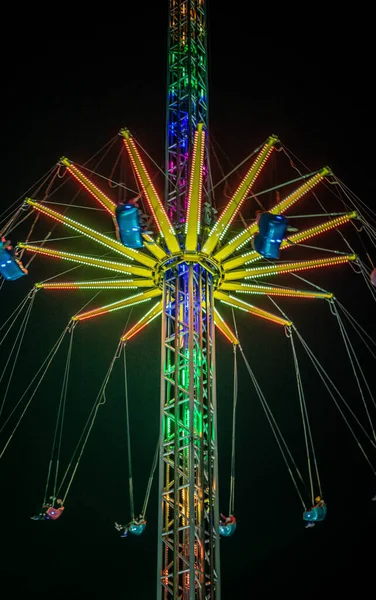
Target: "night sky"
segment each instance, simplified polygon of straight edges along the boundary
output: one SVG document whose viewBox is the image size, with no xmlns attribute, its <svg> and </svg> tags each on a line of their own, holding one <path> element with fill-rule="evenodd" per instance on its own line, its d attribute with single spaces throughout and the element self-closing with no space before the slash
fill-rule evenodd
<svg viewBox="0 0 376 600">
<path fill-rule="evenodd" d="M 109 22 L 97 14 L 97 29 L 92 29 L 72 10 L 38 19 L 30 31 L 25 16 L 10 45 L 3 43 L 1 132 L 2 136 L 2 211 L 18 199 L 64 155 L 81 165 L 126 126 L 161 167 L 164 161 L 167 7 L 146 9 L 141 3 Z M 129 503 L 123 377 L 120 360 L 110 381 L 106 405 L 101 409 L 82 458 L 61 519 L 53 523 L 31 521 L 43 498 L 67 349 L 63 345 L 0 463 L 2 523 L 1 598 L 129 598 L 140 600 L 155 598 L 157 533 L 157 476 L 150 497 L 147 529 L 141 538 L 120 539 L 112 524 L 129 520 Z M 289 593 L 289 597 L 328 597 L 351 589 L 358 598 L 369 598 L 373 589 L 373 548 L 376 521 L 376 479 L 339 414 L 303 357 L 301 364 L 325 499 L 328 503 L 328 520 L 309 531 L 304 528 L 301 505 L 240 355 L 235 510 L 239 525 L 234 537 L 221 541 L 222 600 Z M 324 27 L 298 34 L 271 32 L 267 20 L 258 25 L 250 14 L 230 13 L 216 4 L 209 12 L 210 134 L 223 152 L 225 173 L 273 133 L 312 171 L 326 165 L 368 206 L 374 209 L 374 101 L 371 91 L 371 43 L 366 35 L 359 39 Z M 289 343 L 282 328 L 242 313 L 236 316 L 241 344 L 301 470 L 306 469 L 303 434 Z M 160 363 L 160 320 L 155 321 L 127 346 L 127 357 L 136 512 L 141 510 L 158 434 Z M 77 326 L 74 336 L 71 377 L 61 459 L 68 460 L 107 371 L 128 316 L 124 310 Z M 6 403 L 12 408 L 73 314 L 83 306 L 92 292 L 54 294 L 40 291 L 37 297 Z M 363 410 L 337 327 L 326 303 L 295 300 L 280 302 L 355 409 Z M 217 342 L 220 505 L 227 512 L 229 494 L 233 379 L 233 349 L 221 336 Z M 334 292 L 366 330 L 375 335 L 374 306 L 362 279 L 347 265 L 315 276 L 311 280 Z M 5 320 L 35 282 L 57 271 L 38 257 L 32 264 L 29 277 L 3 286 L 0 292 L 1 320 Z M 359 357 L 375 394 L 373 361 L 359 345 Z M 11 341 L 1 348 L 0 361 L 5 366 Z M 367 447 L 368 455 L 375 465 L 375 451 Z M 0 432 L 1 449 L 7 436 Z M 231 311 L 222 311 L 231 321 Z"/>
</svg>

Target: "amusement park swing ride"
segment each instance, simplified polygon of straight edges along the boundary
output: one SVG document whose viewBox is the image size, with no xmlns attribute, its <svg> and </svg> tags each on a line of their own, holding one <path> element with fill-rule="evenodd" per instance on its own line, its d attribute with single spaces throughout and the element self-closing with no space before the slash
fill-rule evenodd
<svg viewBox="0 0 376 600">
<path fill-rule="evenodd" d="M 12 335 L 18 321 L 22 321 L 1 377 L 2 393 L 0 431 L 2 438 L 0 457 L 5 454 L 60 346 L 68 339 L 68 349 L 44 498 L 35 520 L 69 519 L 68 498 L 86 445 L 102 407 L 111 400 L 105 395 L 115 364 L 123 359 L 126 374 L 126 352 L 132 352 L 132 342 L 154 319 L 161 321 L 160 424 L 143 506 L 135 512 L 132 481 L 130 403 L 125 385 L 129 479 L 130 521 L 114 525 L 124 538 L 147 532 L 147 511 L 153 481 L 158 480 L 158 517 L 157 598 L 189 600 L 220 600 L 220 539 L 233 536 L 237 526 L 235 503 L 235 467 L 238 389 L 236 364 L 240 356 L 285 463 L 301 505 L 300 517 L 306 527 L 325 526 L 327 507 L 321 481 L 305 385 L 299 366 L 299 350 L 304 351 L 328 396 L 338 411 L 374 475 L 375 433 L 375 400 L 349 335 L 353 329 L 375 359 L 374 342 L 332 292 L 319 284 L 316 275 L 329 266 L 333 272 L 346 266 L 357 272 L 365 291 L 376 300 L 376 273 L 368 251 L 364 259 L 353 248 L 361 232 L 365 239 L 361 247 L 374 246 L 376 230 L 372 213 L 326 165 L 312 172 L 306 169 L 275 134 L 260 142 L 238 168 L 214 184 L 208 116 L 208 79 L 205 1 L 170 0 L 169 21 L 168 109 L 164 187 L 156 185 L 158 170 L 137 138 L 125 127 L 104 149 L 102 158 L 81 165 L 64 156 L 26 198 L 5 212 L 1 227 L 0 273 L 3 293 L 23 277 L 33 279 L 33 259 L 66 261 L 75 270 L 95 273 L 94 278 L 67 280 L 65 272 L 33 283 L 31 290 L 2 326 L 2 342 Z M 124 309 L 139 310 L 139 319 L 126 326 L 65 473 L 61 469 L 60 456 L 69 383 L 74 332 L 81 322 L 93 319 L 100 325 L 114 310 L 120 320 Z M 241 313 L 280 330 L 291 353 L 307 463 L 305 476 L 296 461 L 244 350 Z M 8 393 L 37 291 L 65 294 L 80 290 L 94 291 L 94 296 L 70 320 L 15 406 L 8 408 Z M 350 371 L 354 374 L 363 423 L 300 332 L 288 307 L 288 301 L 310 304 L 325 302 L 341 334 Z M 228 511 L 219 506 L 216 341 L 220 335 L 233 347 L 234 364 L 233 409 L 231 431 L 231 469 Z M 266 172 L 279 163 L 280 180 L 267 187 Z M 103 294 L 117 294 L 115 301 L 100 303 L 97 299 Z M 336 239 L 338 247 L 320 246 L 320 240 Z M 93 206 L 100 209 L 100 217 L 88 215 Z M 121 164 L 127 181 L 117 176 Z M 219 196 L 217 191 L 224 181 L 226 192 Z M 86 208 L 87 220 L 75 216 Z M 19 231 L 27 231 L 23 242 L 19 239 Z M 69 237 L 56 233 L 63 230 L 73 233 Z M 77 205 L 78 194 L 85 207 Z"/>
</svg>

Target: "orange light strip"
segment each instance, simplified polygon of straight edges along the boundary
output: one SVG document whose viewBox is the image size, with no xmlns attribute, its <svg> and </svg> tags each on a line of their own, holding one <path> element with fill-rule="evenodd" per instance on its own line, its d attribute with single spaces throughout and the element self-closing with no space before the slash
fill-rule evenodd
<svg viewBox="0 0 376 600">
<path fill-rule="evenodd" d="M 154 287 L 155 285 L 154 281 L 150 279 L 132 279 L 128 280 L 90 281 L 55 283 L 36 283 L 34 288 L 41 289 L 61 290 L 92 289 L 126 289 L 130 288 L 135 289 L 143 287 Z"/>
<path fill-rule="evenodd" d="M 86 226 L 55 211 L 28 198 L 24 201 L 36 210 L 48 216 L 95 241 L 109 249 L 138 262 L 152 268 L 157 264 L 155 260 L 136 250 L 126 247 L 119 242 Z"/>
<path fill-rule="evenodd" d="M 74 178 L 105 208 L 112 216 L 115 214 L 116 204 L 105 194 L 87 177 L 66 157 L 62 157 L 60 160 L 60 164 L 64 165 Z"/>
<path fill-rule="evenodd" d="M 218 329 L 231 343 L 235 345 L 239 344 L 239 342 L 237 338 L 225 321 L 216 308 L 214 308 L 214 321 L 215 325 Z"/>
<path fill-rule="evenodd" d="M 214 298 L 229 305 L 269 321 L 271 321 L 277 324 L 287 326 L 291 326 L 292 322 L 272 314 L 247 303 L 242 300 L 231 295 L 217 290 L 214 293 Z"/>
<path fill-rule="evenodd" d="M 326 167 L 314 175 L 288 196 L 280 202 L 273 208 L 269 211 L 273 214 L 280 214 L 295 203 L 318 184 L 326 175 L 330 174 L 330 170 Z M 214 256 L 215 260 L 221 262 L 229 256 L 236 250 L 238 250 L 250 240 L 258 230 L 258 226 L 257 222 L 253 222 L 249 227 L 238 234 L 231 240 L 218 252 Z"/>
<path fill-rule="evenodd" d="M 121 341 L 123 342 L 127 341 L 133 337 L 148 325 L 148 324 L 162 313 L 163 305 L 163 301 L 160 301 L 150 309 L 142 318 L 121 337 Z"/>
<path fill-rule="evenodd" d="M 260 151 L 254 162 L 248 171 L 221 215 L 218 219 L 210 232 L 209 236 L 202 249 L 202 253 L 208 255 L 212 253 L 217 244 L 223 237 L 240 208 L 248 193 L 271 154 L 274 146 L 279 140 L 276 136 L 270 136 Z"/>
<path fill-rule="evenodd" d="M 288 239 L 283 240 L 280 248 L 285 249 L 308 239 L 326 232 L 338 227 L 348 222 L 352 219 L 357 218 L 358 214 L 354 211 L 344 215 L 330 220 L 325 223 L 318 225 L 300 232 L 289 235 Z M 260 260 L 262 257 L 259 253 L 253 250 L 243 254 L 236 258 L 227 261 L 222 264 L 223 269 L 227 271 L 239 266 L 248 264 L 257 260 Z"/>
<path fill-rule="evenodd" d="M 290 273 L 303 270 L 311 269 L 343 264 L 357 259 L 357 255 L 354 254 L 350 255 L 346 255 L 324 259 L 318 259 L 306 261 L 299 261 L 275 265 L 277 264 L 234 271 L 229 271 L 224 274 L 224 278 L 226 281 L 243 279 L 247 279 L 252 277 L 269 276 L 284 273 Z"/>
<path fill-rule="evenodd" d="M 150 301 L 150 299 L 157 296 L 162 295 L 162 291 L 158 289 L 153 289 L 146 292 L 140 293 L 122 300 L 104 306 L 90 311 L 73 316 L 72 319 L 74 321 L 80 321 L 95 317 L 128 307 L 129 306 L 140 304 L 144 302 Z"/>
<path fill-rule="evenodd" d="M 241 293 L 260 295 L 262 295 L 296 297 L 309 298 L 317 298 L 328 299 L 333 298 L 333 293 L 314 292 L 275 287 L 258 285 L 247 284 L 239 282 L 224 282 L 218 285 L 218 289 L 226 291 L 235 291 Z"/>
<path fill-rule="evenodd" d="M 128 130 L 122 129 L 119 133 L 124 137 L 123 141 L 131 161 L 138 180 L 141 186 L 148 204 L 158 228 L 161 234 L 164 238 L 167 246 L 171 253 L 176 254 L 180 253 L 180 247 L 173 227 L 161 201 L 158 196 L 150 177 L 143 162 L 136 146 Z"/>
<path fill-rule="evenodd" d="M 105 270 L 128 274 L 149 278 L 152 276 L 152 271 L 146 268 L 134 265 L 130 265 L 123 263 L 85 256 L 51 249 L 44 247 L 40 247 L 20 242 L 16 245 L 20 248 L 39 254 L 55 258 L 72 261 L 84 265 L 105 269 Z"/>
</svg>

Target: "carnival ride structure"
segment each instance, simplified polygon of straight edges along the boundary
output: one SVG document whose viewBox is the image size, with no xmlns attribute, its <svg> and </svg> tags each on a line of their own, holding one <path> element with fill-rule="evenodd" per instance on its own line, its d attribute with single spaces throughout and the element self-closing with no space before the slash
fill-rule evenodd
<svg viewBox="0 0 376 600">
<path fill-rule="evenodd" d="M 20 318 L 21 323 L 3 365 L 3 413 L 1 457 L 7 450 L 64 340 L 69 339 L 44 499 L 61 497 L 64 507 L 95 422 L 108 401 L 107 387 L 119 358 L 131 352 L 133 339 L 158 318 L 161 322 L 160 424 L 141 516 L 145 520 L 154 476 L 159 465 L 158 504 L 158 598 L 216 600 L 220 599 L 220 537 L 231 537 L 237 525 L 220 516 L 218 477 L 218 439 L 216 339 L 220 335 L 233 346 L 233 385 L 228 516 L 235 515 L 236 442 L 238 390 L 237 357 L 240 353 L 253 387 L 253 395 L 260 403 L 309 523 L 319 521 L 317 505 L 324 497 L 315 447 L 317 433 L 311 426 L 312 406 L 306 401 L 310 394 L 302 376 L 298 347 L 306 355 L 326 397 L 331 400 L 374 475 L 375 427 L 375 402 L 370 384 L 349 332 L 354 332 L 374 360 L 374 341 L 331 290 L 324 287 L 319 273 L 347 269 L 352 277 L 358 276 L 365 292 L 375 301 L 371 253 L 375 238 L 374 215 L 327 166 L 310 172 L 274 133 L 253 148 L 242 163 L 215 183 L 207 108 L 205 2 L 199 2 L 200 12 L 187 10 L 187 2 L 170 2 L 170 49 L 169 112 L 165 169 L 160 169 L 129 129 L 123 127 L 98 156 L 83 165 L 63 156 L 29 195 L 6 212 L 1 232 L 4 240 L 1 255 L 2 294 L 25 279 L 31 279 L 31 289 L 3 325 L 3 341 L 10 339 Z M 79 324 L 92 319 L 102 328 L 113 312 L 123 324 L 120 340 L 65 471 L 60 470 L 74 333 Z M 305 466 L 292 455 L 287 439 L 245 353 L 242 331 L 247 331 L 242 313 L 268 330 L 268 339 L 281 334 L 290 354 L 296 389 L 296 406 L 300 414 Z M 16 403 L 10 406 L 8 396 L 37 292 L 57 292 L 66 300 L 68 292 L 94 291 L 94 297 L 70 317 L 57 341 Z M 295 323 L 293 311 L 297 310 L 299 320 L 319 303 L 324 303 L 339 332 L 350 373 L 354 376 L 356 401 L 348 401 Z M 65 271 L 34 281 L 34 257 L 42 257 L 49 266 L 56 260 L 73 264 L 72 271 L 95 272 L 95 278 L 67 280 Z M 129 403 L 126 381 L 125 392 L 130 508 L 129 531 L 137 535 L 144 531 L 146 522 L 139 528 L 134 508 Z M 120 318 L 124 309 L 137 310 L 138 318 L 130 325 Z M 150 218 L 147 230 L 143 229 L 138 208 Z M 9 250 L 8 238 L 16 245 L 15 253 Z M 354 250 L 362 235 L 361 254 Z M 63 229 L 73 232 L 71 236 L 61 235 Z M 20 231 L 26 233 L 24 242 L 18 236 Z M 193 62 L 187 71 L 187 55 Z"/>
</svg>

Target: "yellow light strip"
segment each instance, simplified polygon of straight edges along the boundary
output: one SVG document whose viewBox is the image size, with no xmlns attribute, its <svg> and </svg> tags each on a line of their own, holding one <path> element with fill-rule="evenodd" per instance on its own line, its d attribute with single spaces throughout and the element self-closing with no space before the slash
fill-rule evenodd
<svg viewBox="0 0 376 600">
<path fill-rule="evenodd" d="M 240 343 L 239 342 L 235 335 L 225 321 L 216 308 L 214 308 L 214 321 L 215 325 L 221 332 L 231 343 L 236 345 Z"/>
<path fill-rule="evenodd" d="M 185 225 L 185 231 L 186 235 L 185 248 L 186 252 L 197 252 L 198 233 L 200 232 L 200 220 L 201 212 L 202 190 L 203 168 L 205 145 L 205 134 L 202 123 L 200 123 L 195 134 L 192 158 L 192 165 L 191 169 L 188 202 L 187 217 Z"/>
<path fill-rule="evenodd" d="M 150 278 L 152 275 L 152 271 L 146 268 L 133 265 L 95 258 L 51 249 L 44 247 L 40 247 L 20 242 L 19 241 L 18 247 L 37 254 L 40 254 L 55 258 L 67 260 L 81 264 L 116 272 L 140 276 Z"/>
<path fill-rule="evenodd" d="M 162 291 L 157 288 L 140 293 L 122 300 L 104 306 L 87 312 L 76 315 L 71 319 L 74 321 L 80 321 L 95 317 L 128 307 L 134 305 L 142 303 L 148 301 L 152 298 L 157 296 L 162 295 Z"/>
<path fill-rule="evenodd" d="M 150 251 L 158 260 L 163 260 L 169 257 L 168 256 L 168 255 L 158 243 L 156 243 L 150 235 L 140 232 L 142 233 L 142 237 L 144 241 L 145 246 L 144 246 L 146 250 Z"/>
<path fill-rule="evenodd" d="M 342 225 L 357 217 L 357 213 L 354 211 L 345 215 L 329 220 L 326 222 L 300 232 L 289 235 L 288 239 L 282 240 L 281 249 L 285 249 L 315 236 L 333 229 Z M 262 256 L 256 251 L 252 250 L 236 258 L 228 260 L 222 264 L 223 269 L 227 271 L 237 267 L 251 263 L 262 258 Z"/>
<path fill-rule="evenodd" d="M 39 289 L 71 290 L 76 289 L 118 289 L 131 288 L 135 289 L 143 287 L 155 287 L 154 281 L 150 279 L 131 279 L 129 280 L 89 281 L 56 283 L 36 283 L 35 287 Z"/>
<path fill-rule="evenodd" d="M 167 246 L 169 250 L 172 254 L 176 254 L 180 253 L 180 247 L 173 227 L 165 210 L 161 201 L 158 196 L 135 144 L 128 130 L 122 129 L 120 132 L 124 139 L 124 143 L 138 179 L 160 232 L 164 238 Z"/>
<path fill-rule="evenodd" d="M 308 192 L 316 186 L 326 175 L 330 174 L 330 170 L 325 167 L 309 179 L 293 192 L 280 202 L 273 208 L 269 211 L 273 214 L 280 214 L 290 207 Z M 255 221 L 246 229 L 237 235 L 231 240 L 218 252 L 214 256 L 215 260 L 221 262 L 233 253 L 234 251 L 239 249 L 251 239 L 258 230 L 258 225 Z"/>
<path fill-rule="evenodd" d="M 244 311 L 259 317 L 273 322 L 282 325 L 286 326 L 290 326 L 292 322 L 272 314 L 268 312 L 253 306 L 233 296 L 217 290 L 214 293 L 214 298 L 223 302 L 229 305 L 240 309 Z"/>
<path fill-rule="evenodd" d="M 108 211 L 113 217 L 115 214 L 116 204 L 113 202 L 95 185 L 76 167 L 73 164 L 70 160 L 64 157 L 59 161 L 68 168 L 66 169 L 89 191 Z M 159 260 L 164 260 L 169 255 L 147 234 L 141 234 L 146 243 L 145 248 L 149 251 Z"/>
<path fill-rule="evenodd" d="M 121 337 L 121 341 L 123 342 L 127 341 L 133 337 L 138 333 L 145 327 L 154 319 L 159 316 L 162 312 L 163 306 L 163 301 L 160 301 L 150 309 L 142 318 Z"/>
<path fill-rule="evenodd" d="M 318 268 L 342 264 L 356 260 L 357 256 L 353 254 L 351 255 L 346 255 L 324 259 L 318 259 L 306 261 L 298 261 L 282 264 L 274 264 L 266 266 L 252 268 L 235 271 L 230 271 L 223 274 L 226 281 L 244 279 L 253 277 L 268 276 L 284 273 L 290 273 L 303 270 Z"/>
<path fill-rule="evenodd" d="M 92 182 L 66 157 L 62 157 L 59 162 L 68 168 L 67 169 L 84 188 L 89 191 L 92 196 L 113 216 L 115 214 L 116 204 L 106 195 Z"/>
<path fill-rule="evenodd" d="M 243 202 L 252 186 L 272 152 L 274 146 L 278 141 L 277 136 L 271 136 L 263 146 L 257 157 L 238 187 L 235 193 L 218 219 L 210 232 L 209 236 L 202 249 L 202 253 L 208 255 L 212 253 L 218 242 L 225 234 L 232 221 L 239 210 Z"/>
<path fill-rule="evenodd" d="M 346 215 L 341 216 L 321 224 L 308 229 L 304 231 L 292 234 L 287 237 L 289 238 L 282 241 L 281 248 L 282 249 L 293 246 L 295 244 L 299 243 L 315 236 L 321 234 L 338 227 L 354 219 L 358 216 L 356 211 L 352 211 Z"/>
<path fill-rule="evenodd" d="M 138 262 L 148 267 L 152 268 L 156 265 L 156 261 L 142 253 L 130 248 L 124 246 L 119 242 L 86 226 L 63 215 L 47 207 L 36 202 L 29 198 L 26 198 L 26 203 L 45 215 L 49 216 L 61 223 L 82 234 L 108 248 L 120 254 Z"/>
<path fill-rule="evenodd" d="M 331 175 L 331 171 L 328 167 L 324 167 L 317 173 L 313 177 L 309 179 L 305 182 L 296 190 L 283 199 L 269 211 L 273 214 L 280 214 L 284 212 L 288 208 L 289 208 L 303 196 L 310 191 L 327 176 Z"/>
<path fill-rule="evenodd" d="M 220 284 L 217 289 L 229 291 L 236 291 L 240 293 L 259 295 L 283 296 L 309 298 L 319 298 L 326 299 L 333 298 L 333 293 L 314 292 L 298 290 L 286 288 L 280 288 L 267 286 L 247 284 L 239 282 L 229 283 L 231 282 L 224 282 Z"/>
</svg>

